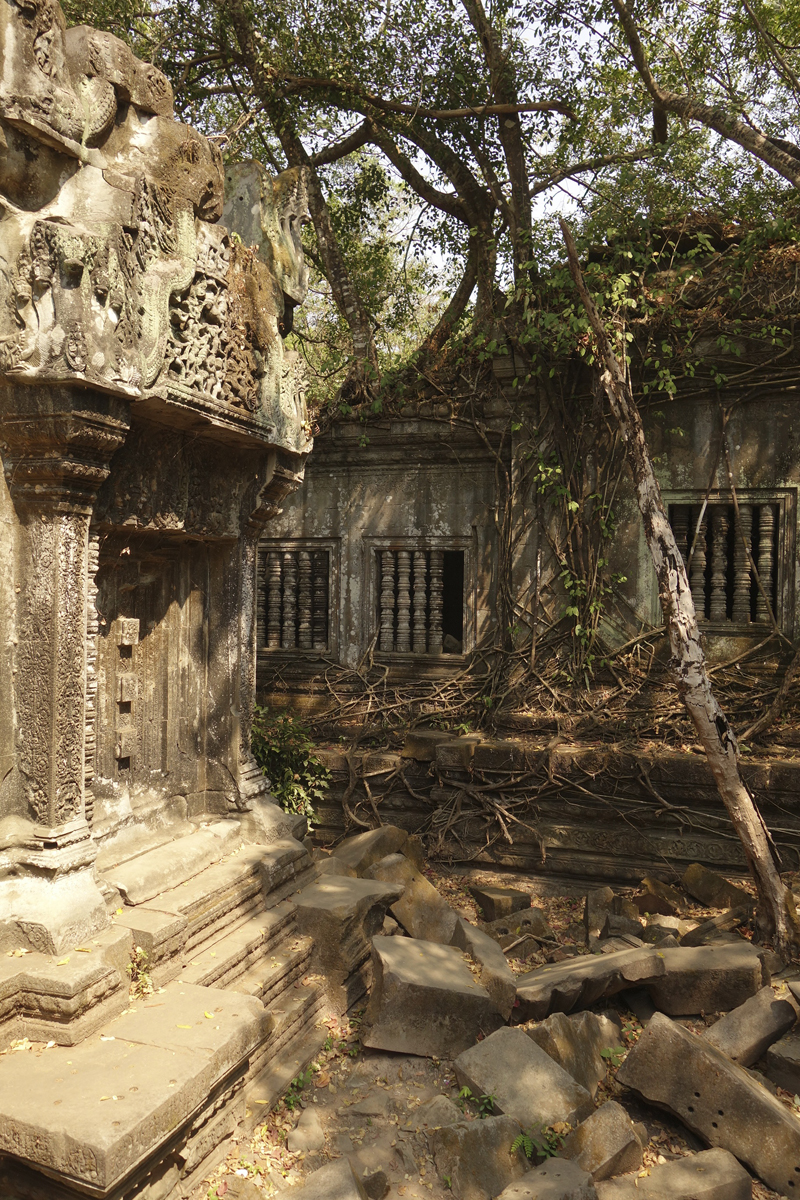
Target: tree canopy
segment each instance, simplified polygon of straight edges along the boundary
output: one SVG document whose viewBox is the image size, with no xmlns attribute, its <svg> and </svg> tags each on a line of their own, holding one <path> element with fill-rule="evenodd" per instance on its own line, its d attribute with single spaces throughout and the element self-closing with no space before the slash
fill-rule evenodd
<svg viewBox="0 0 800 1200">
<path fill-rule="evenodd" d="M 373 400 L 387 371 L 409 360 L 424 364 L 461 331 L 472 347 L 541 341 L 542 280 L 564 256 L 556 217 L 567 214 L 584 248 L 701 211 L 718 220 L 756 225 L 792 219 L 794 193 L 800 182 L 797 117 L 800 82 L 800 3 L 765 0 L 637 0 L 497 0 L 486 8 L 483 0 L 328 0 L 288 7 L 282 0 L 152 1 L 143 11 L 128 0 L 92 0 L 90 7 L 66 4 L 68 20 L 92 21 L 121 35 L 171 78 L 178 114 L 215 138 L 228 158 L 258 157 L 274 170 L 301 164 L 308 168 L 313 223 L 305 238 L 316 273 L 312 297 L 295 335 L 312 367 L 317 395 Z"/>
</svg>

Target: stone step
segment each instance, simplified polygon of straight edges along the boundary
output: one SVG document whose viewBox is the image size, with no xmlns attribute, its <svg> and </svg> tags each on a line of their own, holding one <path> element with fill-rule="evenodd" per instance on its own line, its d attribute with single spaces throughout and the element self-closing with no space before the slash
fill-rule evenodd
<svg viewBox="0 0 800 1200">
<path fill-rule="evenodd" d="M 304 1072 L 320 1051 L 329 1032 L 321 1022 L 322 1012 L 314 1012 L 297 1030 L 292 1038 L 281 1048 L 273 1052 L 267 1065 L 247 1083 L 245 1090 L 246 1107 L 242 1124 L 244 1132 L 250 1133 L 255 1126 L 264 1120 L 266 1115 L 287 1090 L 292 1080 Z"/>
<path fill-rule="evenodd" d="M 313 943 L 311 938 L 296 935 L 284 939 L 280 946 L 272 952 L 268 951 L 233 982 L 227 986 L 236 991 L 259 998 L 266 1007 L 277 1003 L 285 990 L 308 971 Z"/>
<path fill-rule="evenodd" d="M 187 820 L 156 829 L 137 824 L 121 828 L 113 836 L 100 844 L 96 861 L 96 869 L 102 875 L 121 865 L 174 841 L 197 832 L 197 825 Z"/>
<path fill-rule="evenodd" d="M 249 845 L 241 848 L 178 887 L 165 891 L 144 904 L 125 907 L 116 921 L 132 930 L 135 942 L 145 950 L 154 982 L 161 984 L 178 975 L 186 962 L 192 961 L 258 914 L 279 905 L 293 892 L 311 878 L 312 871 L 308 854 L 302 844 L 290 837 L 268 845 Z"/>
<path fill-rule="evenodd" d="M 235 820 L 221 820 L 188 835 L 149 850 L 128 861 L 101 872 L 106 881 L 116 887 L 128 905 L 137 905 L 148 901 L 160 894 L 181 885 L 199 874 L 241 844 L 242 838 L 240 823 Z"/>
<path fill-rule="evenodd" d="M 8 1046 L 13 1040 L 25 1038 L 32 1042 L 55 1042 L 59 1045 L 72 1046 L 81 1042 L 127 1007 L 129 990 L 128 966 L 132 941 L 129 930 L 112 928 L 98 933 L 79 948 L 56 955 L 33 952 L 20 956 L 0 956 L 0 1048 Z"/>
<path fill-rule="evenodd" d="M 235 929 L 192 957 L 183 967 L 180 974 L 180 981 L 199 985 L 230 988 L 251 970 L 265 972 L 269 963 L 269 954 L 291 931 L 294 921 L 294 909 L 289 901 L 284 901 L 271 909 L 251 917 Z"/>
</svg>

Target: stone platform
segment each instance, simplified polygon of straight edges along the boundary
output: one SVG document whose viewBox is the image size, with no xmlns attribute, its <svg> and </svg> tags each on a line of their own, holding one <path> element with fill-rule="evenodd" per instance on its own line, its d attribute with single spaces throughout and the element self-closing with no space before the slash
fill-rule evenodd
<svg viewBox="0 0 800 1200">
<path fill-rule="evenodd" d="M 294 896 L 314 882 L 317 874 L 304 844 L 289 834 L 268 843 L 249 841 L 259 827 L 252 813 L 182 828 L 176 840 L 119 839 L 101 853 L 101 887 L 109 897 L 126 896 L 114 911 L 112 928 L 57 956 L 29 952 L 0 959 L 0 1044 L 12 1050 L 0 1058 L 0 1194 L 7 1200 L 74 1200 L 88 1195 L 106 1200 L 184 1200 L 227 1152 L 233 1131 L 249 1131 L 319 1050 L 327 1032 L 321 1021 L 332 1008 L 317 975 L 310 975 L 313 940 L 298 933 Z M 141 948 L 154 991 L 131 1000 L 128 970 L 134 946 Z"/>
</svg>

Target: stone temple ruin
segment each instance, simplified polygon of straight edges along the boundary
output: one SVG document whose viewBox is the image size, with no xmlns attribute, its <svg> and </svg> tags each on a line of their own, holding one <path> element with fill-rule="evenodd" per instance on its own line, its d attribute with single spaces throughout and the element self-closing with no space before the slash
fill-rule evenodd
<svg viewBox="0 0 800 1200">
<path fill-rule="evenodd" d="M 301 481 L 311 443 L 298 367 L 282 344 L 307 285 L 299 232 L 308 212 L 302 171 L 271 178 L 255 163 L 227 170 L 210 141 L 173 119 L 170 84 L 116 38 L 87 27 L 67 28 L 55 0 L 0 0 L 3 70 L 0 86 L 0 810 L 0 1200 L 187 1200 L 201 1195 L 235 1134 L 247 1136 L 318 1053 L 327 1032 L 322 1017 L 347 1012 L 371 990 L 359 1037 L 366 1048 L 441 1062 L 488 1109 L 472 1120 L 440 1094 L 413 1128 L 456 1200 L 626 1200 L 634 1195 L 749 1200 L 753 1182 L 741 1162 L 775 1189 L 800 1187 L 800 1122 L 747 1068 L 768 1051 L 766 1072 L 783 1086 L 800 1088 L 797 977 L 774 993 L 775 956 L 742 937 L 752 899 L 715 875 L 723 893 L 688 892 L 728 912 L 703 923 L 685 919 L 682 896 L 642 891 L 642 908 L 604 888 L 586 897 L 583 948 L 563 949 L 527 892 L 479 891 L 482 922 L 467 920 L 426 878 L 420 839 L 388 823 L 344 841 L 329 855 L 304 844 L 305 823 L 275 806 L 250 751 L 257 650 L 318 651 L 351 642 L 359 603 L 382 613 L 380 653 L 463 656 L 473 644 L 492 597 L 461 608 L 461 597 L 487 547 L 467 532 L 357 528 L 382 576 L 339 611 L 332 605 L 339 534 L 330 502 L 302 535 L 278 506 Z M 659 1167 L 637 1188 L 648 1132 L 601 1092 L 622 1033 L 616 1020 L 590 1009 L 624 993 L 649 1022 L 618 1073 L 631 1093 L 673 1112 L 711 1149 Z M 365 1200 L 353 1160 L 342 1157 L 310 1178 L 305 1199 Z M 560 1157 L 537 1167 L 517 1145 L 522 1130 L 573 1125 Z M 548 963 L 515 975 L 506 955 L 528 939 L 551 953 Z M 734 1010 L 699 1037 L 671 1019 Z M 431 581 L 427 608 L 408 589 L 427 571 Z M 492 501 L 486 473 L 476 472 L 480 503 Z M 371 1177 L 369 1197 L 382 1200 L 389 1181 Z M 402 1145 L 404 1179 L 418 1162 Z M 284 599 L 279 632 L 276 586 Z"/>
<path fill-rule="evenodd" d="M 300 377 L 282 342 L 307 285 L 299 232 L 308 212 L 302 171 L 271 179 L 255 163 L 224 173 L 218 149 L 173 117 L 170 83 L 114 37 L 87 27 L 68 29 L 57 3 L 4 3 L 0 9 L 3 73 L 0 85 L 0 444 L 4 469 L 0 492 L 0 1016 L 4 1038 L 53 1043 L 76 1067 L 2 1059 L 0 1137 L 2 1196 L 177 1196 L 243 1113 L 244 1081 L 270 1097 L 280 1090 L 323 999 L 313 986 L 284 997 L 309 957 L 285 898 L 309 866 L 301 828 L 271 803 L 249 747 L 254 685 L 254 563 L 257 538 L 301 475 L 310 444 Z M 163 985 L 193 961 L 179 1000 L 182 1018 L 89 1048 L 85 1040 L 127 1007 L 132 946 L 145 952 L 154 983 Z M 201 1051 L 191 1056 L 178 1044 L 194 1007 L 208 1030 Z M 137 1096 L 121 1120 L 92 1108 L 90 1098 L 120 1092 Z M 59 1100 L 52 1080 L 68 1072 L 77 1077 Z M 256 965 L 234 994 L 218 989 Z"/>
</svg>

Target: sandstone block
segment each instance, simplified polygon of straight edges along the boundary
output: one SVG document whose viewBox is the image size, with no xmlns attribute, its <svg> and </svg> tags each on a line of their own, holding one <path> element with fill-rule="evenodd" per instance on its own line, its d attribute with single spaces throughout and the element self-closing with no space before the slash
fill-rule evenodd
<svg viewBox="0 0 800 1200">
<path fill-rule="evenodd" d="M 653 982 L 665 973 L 664 959 L 652 946 L 623 950 L 603 955 L 578 956 L 565 962 L 542 967 L 517 978 L 517 997 L 520 1003 L 515 1012 L 517 1022 L 542 1019 L 554 1011 L 570 1012 L 576 1009 L 587 1008 L 601 998 L 615 994 L 633 983 Z"/>
<path fill-rule="evenodd" d="M 731 1151 L 772 1189 L 788 1196 L 797 1190 L 800 1177 L 800 1121 L 741 1067 L 733 1063 L 706 1041 L 656 1012 L 616 1075 L 618 1080 L 652 1102 L 673 1112 L 687 1127 L 711 1144 Z"/>
<path fill-rule="evenodd" d="M 633 897 L 632 901 L 636 906 L 640 913 L 644 914 L 673 916 L 686 910 L 688 906 L 686 897 L 678 890 L 649 875 L 641 880 L 641 892 Z"/>
<path fill-rule="evenodd" d="M 442 744 L 453 740 L 452 734 L 446 731 L 426 729 L 410 730 L 406 735 L 401 757 L 414 759 L 424 762 L 433 762 L 437 747 Z"/>
<path fill-rule="evenodd" d="M 529 1171 L 519 1180 L 509 1185 L 497 1200 L 597 1200 L 597 1193 L 590 1175 L 577 1164 L 560 1158 L 553 1158 L 534 1170 Z"/>
<path fill-rule="evenodd" d="M 470 893 L 482 911 L 485 921 L 490 922 L 507 917 L 520 910 L 531 908 L 531 898 L 529 894 L 516 889 L 490 886 L 475 886 L 469 888 Z"/>
<path fill-rule="evenodd" d="M 485 924 L 485 931 L 501 944 L 512 941 L 526 933 L 536 938 L 543 939 L 554 938 L 554 934 L 542 910 L 534 907 L 530 907 Z"/>
<path fill-rule="evenodd" d="M 765 1051 L 795 1024 L 797 1013 L 790 1001 L 777 999 L 771 987 L 766 986 L 743 1004 L 729 1012 L 704 1033 L 705 1039 L 732 1060 L 745 1067 L 750 1066 L 763 1056 Z"/>
<path fill-rule="evenodd" d="M 607 1017 L 588 1012 L 570 1015 L 555 1013 L 542 1022 L 524 1024 L 523 1028 L 527 1035 L 531 1038 L 573 1078 L 594 1097 L 599 1083 L 607 1076 L 608 1062 L 602 1055 L 602 1050 L 611 1050 L 619 1046 L 621 1041 L 621 1031 L 614 1021 Z"/>
<path fill-rule="evenodd" d="M 495 1112 L 512 1116 L 522 1125 L 535 1131 L 561 1121 L 575 1123 L 589 1115 L 593 1108 L 590 1094 L 520 1029 L 502 1028 L 461 1054 L 454 1062 L 457 1079 L 461 1086 L 469 1087 L 474 1096 L 492 1095 Z"/>
<path fill-rule="evenodd" d="M 602 938 L 632 935 L 638 939 L 643 940 L 644 928 L 640 920 L 609 912 L 606 917 L 601 933 Z"/>
<path fill-rule="evenodd" d="M 401 898 L 392 905 L 391 912 L 411 937 L 431 942 L 437 942 L 448 945 L 452 942 L 457 916 L 434 886 L 421 874 L 415 873 L 407 884 Z"/>
<path fill-rule="evenodd" d="M 499 1195 L 510 1183 L 525 1173 L 526 1161 L 521 1151 L 512 1151 L 511 1147 L 520 1132 L 519 1123 L 512 1117 L 503 1115 L 470 1122 L 463 1121 L 433 1130 L 428 1134 L 428 1141 L 440 1178 L 449 1182 L 450 1189 L 457 1200 L 488 1200 Z"/>
<path fill-rule="evenodd" d="M 616 1101 L 607 1101 L 567 1136 L 560 1155 L 575 1162 L 596 1181 L 640 1168 L 643 1160 L 642 1146 L 629 1116 Z"/>
<path fill-rule="evenodd" d="M 460 952 L 453 947 L 400 937 L 374 937 L 373 942 L 373 987 L 365 1015 L 362 1039 L 366 1046 L 412 1054 L 452 1058 L 473 1044 L 478 1034 L 496 1029 L 501 1020 L 486 990 L 473 977 Z"/>
<path fill-rule="evenodd" d="M 360 876 L 365 869 L 385 856 L 401 850 L 408 836 L 405 830 L 389 825 L 383 825 L 371 830 L 347 838 L 332 851 L 334 856 L 355 869 Z"/>
<path fill-rule="evenodd" d="M 437 1095 L 416 1110 L 411 1119 L 416 1131 L 439 1128 L 443 1126 L 456 1124 L 464 1119 L 463 1115 L 456 1105 L 444 1095 Z"/>
<path fill-rule="evenodd" d="M 385 856 L 362 871 L 363 878 L 374 879 L 385 882 L 399 883 L 405 886 L 413 877 L 419 873 L 414 864 L 402 852 L 396 852 Z"/>
<path fill-rule="evenodd" d="M 383 1198 L 389 1191 L 391 1187 L 391 1183 L 389 1178 L 383 1170 L 377 1170 L 370 1174 L 363 1177 L 362 1181 L 364 1189 L 369 1200 L 383 1200 Z"/>
<path fill-rule="evenodd" d="M 296 1126 L 288 1135 L 287 1140 L 288 1149 L 292 1152 L 313 1152 L 323 1149 L 325 1142 L 325 1136 L 319 1115 L 313 1106 L 303 1110 Z"/>
<path fill-rule="evenodd" d="M 702 904 L 711 907 L 722 908 L 753 905 L 753 898 L 743 889 L 731 883 L 716 872 L 697 862 L 687 868 L 681 879 L 682 886 L 688 893 Z"/>
<path fill-rule="evenodd" d="M 649 984 L 650 995 L 657 1009 L 672 1016 L 687 1015 L 724 1011 L 737 1007 L 759 991 L 762 985 L 762 967 L 757 950 L 743 939 L 739 945 L 711 945 L 693 948 L 678 947 L 660 950 L 665 974 Z"/>
<path fill-rule="evenodd" d="M 339 986 L 368 957 L 371 938 L 381 929 L 388 904 L 397 897 L 401 886 L 376 881 L 329 875 L 299 892 L 294 898 L 298 933 L 313 938 L 312 969 L 324 973 L 330 986 Z"/>
<path fill-rule="evenodd" d="M 481 967 L 480 980 L 492 999 L 500 1013 L 506 1021 L 511 1014 L 516 997 L 516 978 L 510 968 L 504 954 L 494 939 L 462 918 L 457 918 L 452 944 L 469 954 Z"/>
<path fill-rule="evenodd" d="M 614 1179 L 597 1184 L 597 1200 L 752 1200 L 752 1182 L 750 1176 L 732 1154 L 723 1149 L 713 1149 L 650 1168 L 650 1176 L 632 1179 Z"/>
<path fill-rule="evenodd" d="M 303 1184 L 278 1192 L 278 1196 L 295 1200 L 367 1200 L 367 1194 L 361 1181 L 347 1158 L 343 1157 L 322 1167 L 307 1177 Z"/>
<path fill-rule="evenodd" d="M 764 1072 L 772 1082 L 794 1094 L 800 1093 L 800 1032 L 792 1032 L 777 1041 L 769 1048 L 764 1056 Z"/>
<path fill-rule="evenodd" d="M 698 924 L 693 928 L 681 935 L 680 944 L 684 946 L 699 946 L 722 940 L 732 941 L 734 939 L 729 936 L 736 927 L 746 921 L 753 909 L 743 906 L 734 909 L 730 909 L 720 915 Z"/>
<path fill-rule="evenodd" d="M 609 887 L 604 887 L 588 892 L 585 898 L 584 909 L 584 924 L 586 929 L 587 941 L 591 947 L 599 939 L 614 898 L 614 891 Z"/>
</svg>

